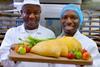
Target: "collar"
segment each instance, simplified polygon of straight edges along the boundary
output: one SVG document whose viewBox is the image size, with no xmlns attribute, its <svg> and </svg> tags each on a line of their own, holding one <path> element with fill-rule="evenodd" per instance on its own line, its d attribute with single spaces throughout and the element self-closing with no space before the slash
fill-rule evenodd
<svg viewBox="0 0 100 67">
<path fill-rule="evenodd" d="M 21 31 L 22 33 L 26 33 L 25 27 L 24 26 L 24 22 L 21 26 Z M 41 29 L 42 26 L 39 24 L 39 26 L 37 30 L 38 32 L 40 28 Z"/>
<path fill-rule="evenodd" d="M 24 22 L 21 26 L 21 30 L 19 30 L 23 33 L 27 32 L 26 31 L 24 27 Z"/>
<path fill-rule="evenodd" d="M 76 37 L 80 34 L 79 29 L 78 29 L 76 33 L 75 33 L 73 37 Z"/>
<path fill-rule="evenodd" d="M 73 37 L 76 37 L 80 34 L 79 29 L 78 29 L 74 35 Z M 60 36 L 61 38 L 64 34 L 64 31 L 63 31 Z"/>
</svg>

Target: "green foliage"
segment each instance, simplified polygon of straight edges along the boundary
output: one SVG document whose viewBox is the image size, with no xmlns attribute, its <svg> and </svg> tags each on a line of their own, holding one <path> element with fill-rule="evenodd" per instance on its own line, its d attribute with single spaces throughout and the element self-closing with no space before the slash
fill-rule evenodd
<svg viewBox="0 0 100 67">
<path fill-rule="evenodd" d="M 31 47 L 35 45 L 40 42 L 48 40 L 51 40 L 55 38 L 42 39 L 36 38 L 31 37 L 33 36 L 29 36 L 24 40 L 23 41 L 20 37 L 19 40 L 22 41 L 21 44 L 24 42 L 25 42 L 29 43 Z"/>
<path fill-rule="evenodd" d="M 33 46 L 40 42 L 53 39 L 54 38 L 43 39 L 33 38 L 32 36 L 28 36 L 26 40 L 26 41 L 32 45 Z"/>
</svg>

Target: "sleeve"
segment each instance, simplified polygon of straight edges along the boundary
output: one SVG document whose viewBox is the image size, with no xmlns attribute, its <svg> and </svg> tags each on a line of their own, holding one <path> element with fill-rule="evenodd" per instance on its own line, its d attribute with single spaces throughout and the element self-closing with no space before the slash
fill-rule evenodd
<svg viewBox="0 0 100 67">
<path fill-rule="evenodd" d="M 98 48 L 95 42 L 93 47 L 90 48 L 92 49 L 90 49 L 93 60 L 93 67 L 100 67 L 100 54 L 98 50 Z"/>
<path fill-rule="evenodd" d="M 91 39 L 86 36 L 78 34 L 76 37 L 80 42 L 82 45 L 82 47 L 86 49 L 90 54 L 92 58 L 93 62 L 93 64 L 92 65 L 88 65 L 88 66 L 87 65 L 83 67 L 86 67 L 100 67 L 100 54 L 98 50 L 97 44 Z"/>
<path fill-rule="evenodd" d="M 2 42 L 0 49 L 0 61 L 8 59 L 9 51 L 11 46 L 13 42 L 13 36 L 15 35 L 12 35 L 14 31 L 13 32 L 13 28 L 12 28 L 7 31 L 3 41 Z"/>
<path fill-rule="evenodd" d="M 91 55 L 93 60 L 93 64 L 92 67 L 100 67 L 100 54 L 98 50 L 98 48 L 95 42 L 92 42 L 92 45 L 89 49 L 89 51 Z M 88 66 L 84 66 L 87 67 L 88 67 Z M 91 66 L 89 66 L 89 67 L 90 67 Z"/>
</svg>

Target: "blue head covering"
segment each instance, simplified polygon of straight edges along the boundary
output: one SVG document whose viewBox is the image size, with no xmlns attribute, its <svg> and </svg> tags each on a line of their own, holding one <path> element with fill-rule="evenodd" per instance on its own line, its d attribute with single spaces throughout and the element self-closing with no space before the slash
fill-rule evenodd
<svg viewBox="0 0 100 67">
<path fill-rule="evenodd" d="M 67 4 L 69 5 L 64 5 L 66 6 L 62 9 L 61 14 L 61 18 L 63 16 L 65 11 L 70 10 L 72 10 L 76 12 L 79 17 L 80 21 L 80 26 L 82 24 L 83 20 L 83 14 L 79 6 L 74 4 Z"/>
</svg>

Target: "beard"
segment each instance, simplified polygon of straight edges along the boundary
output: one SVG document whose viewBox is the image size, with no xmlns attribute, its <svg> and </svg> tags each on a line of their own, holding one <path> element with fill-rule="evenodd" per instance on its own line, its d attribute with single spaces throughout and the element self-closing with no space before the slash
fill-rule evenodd
<svg viewBox="0 0 100 67">
<path fill-rule="evenodd" d="M 25 29 L 32 30 L 37 29 L 39 24 L 37 23 L 39 22 L 31 21 L 27 21 L 29 22 L 25 22 Z"/>
</svg>

